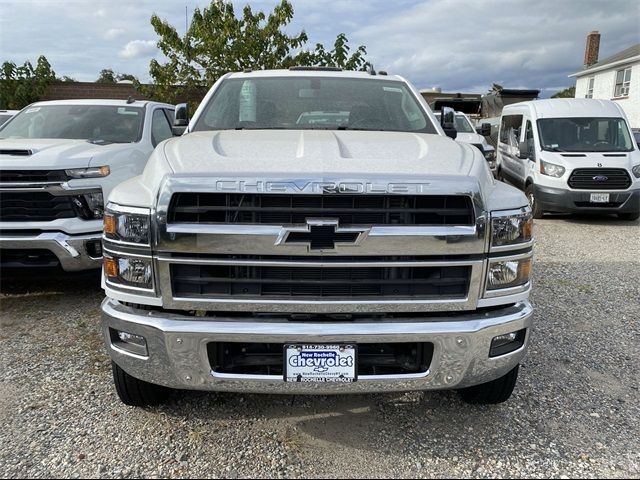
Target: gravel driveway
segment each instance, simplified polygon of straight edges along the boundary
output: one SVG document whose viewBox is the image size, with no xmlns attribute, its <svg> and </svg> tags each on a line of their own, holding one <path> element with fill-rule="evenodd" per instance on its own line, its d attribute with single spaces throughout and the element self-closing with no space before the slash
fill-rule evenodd
<svg viewBox="0 0 640 480">
<path fill-rule="evenodd" d="M 332 397 L 305 397 L 179 392 L 162 408 L 144 410 L 125 407 L 118 400 L 112 385 L 109 362 L 99 334 L 99 305 L 102 298 L 98 275 L 57 277 L 39 280 L 3 278 L 0 300 L 0 472 L 7 477 L 232 477 L 460 477 L 640 477 L 640 223 L 619 222 L 612 218 L 561 216 L 536 221 L 535 289 L 536 325 L 529 356 L 524 360 L 514 398 L 502 405 L 492 407 L 466 406 L 452 392 L 392 394 Z"/>
</svg>

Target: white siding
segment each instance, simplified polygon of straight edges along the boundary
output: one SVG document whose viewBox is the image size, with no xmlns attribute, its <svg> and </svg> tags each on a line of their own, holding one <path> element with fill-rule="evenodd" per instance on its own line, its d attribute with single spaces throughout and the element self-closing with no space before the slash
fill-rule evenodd
<svg viewBox="0 0 640 480">
<path fill-rule="evenodd" d="M 575 98 L 585 98 L 588 86 L 589 78 L 595 77 L 593 94 L 593 98 L 600 99 L 614 100 L 620 104 L 629 120 L 631 128 L 640 129 L 640 62 L 637 62 L 632 65 L 632 69 L 629 96 L 626 98 L 615 100 L 613 96 L 615 87 L 615 77 L 618 70 L 625 68 L 629 66 L 616 67 L 606 70 L 597 72 L 592 75 L 585 75 L 577 78 Z"/>
</svg>

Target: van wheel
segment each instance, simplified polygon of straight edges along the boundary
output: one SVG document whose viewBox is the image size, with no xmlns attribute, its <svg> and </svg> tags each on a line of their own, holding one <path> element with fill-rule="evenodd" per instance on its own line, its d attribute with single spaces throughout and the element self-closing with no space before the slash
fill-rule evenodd
<svg viewBox="0 0 640 480">
<path fill-rule="evenodd" d="M 514 390 L 518 377 L 519 365 L 505 375 L 495 380 L 482 384 L 466 388 L 459 391 L 462 399 L 465 403 L 472 404 L 481 404 L 485 405 L 502 403 L 508 400 L 511 396 Z"/>
<path fill-rule="evenodd" d="M 540 206 L 539 202 L 536 201 L 534 193 L 533 184 L 528 184 L 525 190 L 525 193 L 529 202 L 529 204 L 532 210 L 532 215 L 534 219 L 539 219 L 543 217 L 544 213 Z"/>
<path fill-rule="evenodd" d="M 640 217 L 640 211 L 636 212 L 624 213 L 619 213 L 618 216 L 621 220 L 630 221 L 634 221 L 639 219 Z"/>
<path fill-rule="evenodd" d="M 159 405 L 165 402 L 169 395 L 171 390 L 167 388 L 140 380 L 128 374 L 114 362 L 112 362 L 112 370 L 114 382 L 117 394 L 123 403 L 130 406 L 142 407 Z"/>
</svg>

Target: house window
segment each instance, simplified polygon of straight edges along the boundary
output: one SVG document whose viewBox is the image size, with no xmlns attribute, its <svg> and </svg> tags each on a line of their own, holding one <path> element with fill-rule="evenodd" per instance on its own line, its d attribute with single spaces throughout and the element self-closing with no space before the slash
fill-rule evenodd
<svg viewBox="0 0 640 480">
<path fill-rule="evenodd" d="M 586 92 L 585 98 L 593 98 L 593 94 L 595 77 L 590 77 L 588 80 L 588 81 L 587 94 Z"/>
<path fill-rule="evenodd" d="M 623 97 L 629 95 L 629 89 L 631 77 L 631 67 L 625 69 L 616 71 L 616 82 L 614 94 L 614 97 Z"/>
</svg>

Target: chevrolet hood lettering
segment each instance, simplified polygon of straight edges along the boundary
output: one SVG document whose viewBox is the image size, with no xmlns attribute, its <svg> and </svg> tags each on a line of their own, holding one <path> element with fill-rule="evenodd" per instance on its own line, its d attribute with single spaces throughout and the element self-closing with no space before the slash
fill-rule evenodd
<svg viewBox="0 0 640 480">
<path fill-rule="evenodd" d="M 430 183 L 426 182 L 416 183 L 382 183 L 351 181 L 345 182 L 325 182 L 265 181 L 225 180 L 218 180 L 215 185 L 216 190 L 222 192 L 257 193 L 293 193 L 316 194 L 418 194 L 427 193 Z"/>
</svg>

